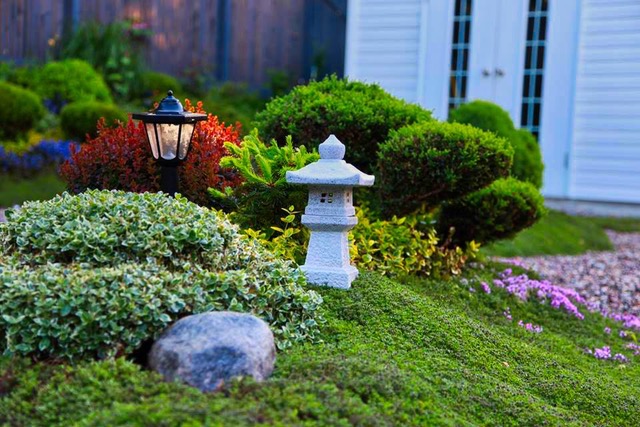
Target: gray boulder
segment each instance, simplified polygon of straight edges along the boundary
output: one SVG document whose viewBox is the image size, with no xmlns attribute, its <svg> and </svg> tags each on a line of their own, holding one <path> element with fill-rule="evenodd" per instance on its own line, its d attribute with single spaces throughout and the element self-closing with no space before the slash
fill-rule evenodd
<svg viewBox="0 0 640 427">
<path fill-rule="evenodd" d="M 148 359 L 150 367 L 161 374 L 167 381 L 182 381 L 205 392 L 214 391 L 230 378 L 240 376 L 251 376 L 258 381 L 266 379 L 273 371 L 276 353 L 273 335 L 266 322 L 252 315 L 233 312 L 212 312 L 184 317 L 169 327 L 153 345 Z"/>
</svg>

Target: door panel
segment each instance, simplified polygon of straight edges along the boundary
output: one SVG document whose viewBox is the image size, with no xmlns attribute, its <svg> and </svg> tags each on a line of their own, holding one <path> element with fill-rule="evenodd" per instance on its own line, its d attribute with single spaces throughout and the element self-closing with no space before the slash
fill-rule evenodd
<svg viewBox="0 0 640 427">
<path fill-rule="evenodd" d="M 524 43 L 526 35 L 526 6 L 527 0 L 474 0 L 473 21 L 471 47 L 471 56 L 469 74 L 469 99 L 481 99 L 493 102 L 501 106 L 509 112 L 515 123 L 519 123 L 519 119 L 522 88 L 522 74 L 524 59 Z"/>
<path fill-rule="evenodd" d="M 495 84 L 494 71 L 496 67 L 496 54 L 498 31 L 495 26 L 499 12 L 499 6 L 500 0 L 474 0 L 472 13 L 471 44 L 468 76 L 468 100 L 480 99 L 492 101 L 495 99 Z"/>
</svg>

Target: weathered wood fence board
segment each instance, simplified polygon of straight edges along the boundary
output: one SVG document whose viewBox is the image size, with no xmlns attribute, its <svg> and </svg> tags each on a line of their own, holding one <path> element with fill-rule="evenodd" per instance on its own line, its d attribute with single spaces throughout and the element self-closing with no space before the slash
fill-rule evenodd
<svg viewBox="0 0 640 427">
<path fill-rule="evenodd" d="M 74 24 L 93 21 L 105 23 L 126 19 L 134 19 L 148 23 L 153 33 L 145 59 L 151 68 L 179 76 L 190 70 L 194 70 L 213 75 L 222 80 L 246 81 L 256 88 L 268 82 L 268 70 L 283 70 L 302 79 L 308 78 L 315 50 L 321 48 L 331 54 L 327 72 L 342 73 L 346 0 L 0 0 L 0 58 L 17 60 L 46 60 L 52 51 L 48 43 L 61 39 L 66 23 Z"/>
</svg>

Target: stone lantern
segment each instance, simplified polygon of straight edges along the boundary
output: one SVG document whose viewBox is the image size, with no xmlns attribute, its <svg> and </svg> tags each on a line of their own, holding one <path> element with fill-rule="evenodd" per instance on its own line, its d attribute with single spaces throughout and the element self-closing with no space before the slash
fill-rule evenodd
<svg viewBox="0 0 640 427">
<path fill-rule="evenodd" d="M 350 262 L 348 238 L 348 231 L 357 224 L 353 202 L 353 187 L 373 185 L 375 177 L 364 173 L 344 161 L 345 147 L 333 134 L 319 146 L 320 160 L 295 171 L 288 171 L 285 176 L 288 183 L 309 185 L 308 204 L 302 217 L 302 223 L 312 231 L 305 263 L 302 267 L 309 283 L 346 289 L 350 288 L 351 282 L 358 276 L 358 271 Z"/>
</svg>

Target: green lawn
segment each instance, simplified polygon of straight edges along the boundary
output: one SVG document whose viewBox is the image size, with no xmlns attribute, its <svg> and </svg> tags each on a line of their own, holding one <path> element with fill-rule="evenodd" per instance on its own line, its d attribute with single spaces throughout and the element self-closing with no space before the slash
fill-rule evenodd
<svg viewBox="0 0 640 427">
<path fill-rule="evenodd" d="M 640 218 L 603 218 L 572 216 L 556 211 L 550 211 L 549 214 L 532 227 L 518 234 L 514 239 L 497 242 L 482 249 L 483 253 L 487 255 L 508 257 L 558 254 L 575 255 L 590 251 L 612 250 L 612 245 L 604 230 L 609 229 L 624 232 L 640 231 Z"/>
<path fill-rule="evenodd" d="M 28 179 L 24 179 L 16 178 L 4 175 L 0 175 L 0 207 L 9 207 L 30 200 L 44 200 L 49 199 L 64 191 L 66 187 L 55 172 L 45 172 Z"/>
<path fill-rule="evenodd" d="M 588 312 L 584 321 L 539 303 L 524 303 L 496 288 L 491 294 L 482 293 L 475 279 L 489 280 L 497 274 L 488 269 L 467 272 L 470 284 L 453 281 L 439 281 L 411 278 L 393 281 L 371 273 L 363 274 L 351 291 L 321 289 L 327 323 L 322 327 L 324 344 L 298 346 L 279 354 L 273 377 L 261 385 L 245 380 L 231 384 L 222 392 L 208 395 L 180 385 L 163 383 L 153 374 L 124 361 L 83 364 L 73 367 L 42 365 L 30 368 L 32 362 L 3 360 L 0 374 L 0 424 L 15 426 L 236 426 L 251 425 L 336 426 L 457 425 L 542 426 L 640 425 L 640 357 L 626 365 L 585 355 L 583 348 L 610 345 L 613 353 L 621 351 L 631 357 L 618 333 L 620 326 Z M 515 324 L 519 319 L 541 325 L 545 330 L 539 334 L 528 332 Z M 502 313 L 509 306 L 514 320 L 509 322 Z M 610 336 L 603 332 L 605 325 L 614 329 Z"/>
</svg>

